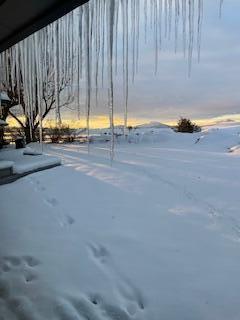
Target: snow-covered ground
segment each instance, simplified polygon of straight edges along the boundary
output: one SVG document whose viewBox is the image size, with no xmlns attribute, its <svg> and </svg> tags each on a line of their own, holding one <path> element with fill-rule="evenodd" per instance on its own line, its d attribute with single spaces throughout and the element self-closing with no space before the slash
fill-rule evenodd
<svg viewBox="0 0 240 320">
<path fill-rule="evenodd" d="M 98 143 L 90 145 L 90 156 L 85 145 L 45 145 L 45 152 L 63 159 L 64 166 L 36 173 L 8 185 L 0 186 L 0 254 L 0 320 L 38 320 L 42 319 L 81 320 L 203 320 L 240 320 L 240 306 L 239 302 L 240 288 L 239 270 L 240 260 L 240 158 L 239 148 L 240 140 L 240 126 L 218 128 L 214 126 L 198 134 L 177 134 L 168 129 L 157 129 L 151 134 L 143 133 L 144 139 L 137 143 L 117 143 L 114 165 L 109 164 L 108 143 Z"/>
</svg>

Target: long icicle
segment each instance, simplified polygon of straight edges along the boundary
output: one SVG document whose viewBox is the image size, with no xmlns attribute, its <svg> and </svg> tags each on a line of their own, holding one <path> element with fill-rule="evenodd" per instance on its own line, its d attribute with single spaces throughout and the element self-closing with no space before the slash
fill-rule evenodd
<svg viewBox="0 0 240 320">
<path fill-rule="evenodd" d="M 89 138 L 89 131 L 92 88 L 93 82 L 95 87 L 96 105 L 97 105 L 99 81 L 99 71 L 101 67 L 102 86 L 104 86 L 106 70 L 108 74 L 108 106 L 111 111 L 110 126 L 113 122 L 114 78 L 111 70 L 117 70 L 118 58 L 118 33 L 123 32 L 122 46 L 124 107 L 124 134 L 127 135 L 128 118 L 129 72 L 129 65 L 131 65 L 132 72 L 131 77 L 133 81 L 138 69 L 140 33 L 140 6 L 144 10 L 143 15 L 145 27 L 144 42 L 148 39 L 148 29 L 152 28 L 154 32 L 155 62 L 155 70 L 157 71 L 159 55 L 164 40 L 162 26 L 165 26 L 165 35 L 167 39 L 174 33 L 175 50 L 177 50 L 180 36 L 179 27 L 180 19 L 182 23 L 182 30 L 181 34 L 183 51 L 188 57 L 188 70 L 190 75 L 191 70 L 195 36 L 196 32 L 198 57 L 200 60 L 200 50 L 204 0 L 92 0 L 91 2 L 61 18 L 44 29 L 29 37 L 1 54 L 0 78 L 2 83 L 0 87 L 7 87 L 16 88 L 18 93 L 24 103 L 23 114 L 29 123 L 31 136 L 41 112 L 40 107 L 41 96 L 39 92 L 43 91 L 46 99 L 53 97 L 52 109 L 55 109 L 57 125 L 61 123 L 61 107 L 72 102 L 73 95 L 77 96 L 77 113 L 79 119 L 80 113 L 80 80 L 85 79 L 85 91 L 87 118 L 87 130 Z M 173 17 L 175 17 L 175 32 L 171 32 Z M 220 12 L 224 1 L 220 0 Z M 194 24 L 196 14 L 197 28 Z M 77 91 L 73 88 L 77 82 Z M 46 109 L 50 102 L 46 100 Z M 113 138 L 111 143 L 115 143 Z"/>
</svg>

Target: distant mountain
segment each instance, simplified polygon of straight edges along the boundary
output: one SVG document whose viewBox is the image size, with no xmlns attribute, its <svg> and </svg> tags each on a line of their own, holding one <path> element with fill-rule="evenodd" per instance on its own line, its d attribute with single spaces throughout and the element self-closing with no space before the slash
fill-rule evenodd
<svg viewBox="0 0 240 320">
<path fill-rule="evenodd" d="M 170 128 L 169 126 L 160 122 L 156 121 L 151 121 L 151 122 L 139 125 L 134 128 Z"/>
<path fill-rule="evenodd" d="M 214 123 L 210 125 L 206 125 L 205 127 L 221 127 L 236 126 L 240 125 L 240 122 L 238 121 L 236 121 L 231 119 L 227 119 L 225 120 L 219 120 Z"/>
</svg>

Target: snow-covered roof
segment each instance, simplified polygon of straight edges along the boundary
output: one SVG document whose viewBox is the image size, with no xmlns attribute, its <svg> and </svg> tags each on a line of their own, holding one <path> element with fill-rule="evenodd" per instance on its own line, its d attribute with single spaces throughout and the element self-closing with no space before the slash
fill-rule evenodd
<svg viewBox="0 0 240 320">
<path fill-rule="evenodd" d="M 14 164 L 14 162 L 12 161 L 8 161 L 0 160 L 0 170 L 5 169 L 12 168 Z"/>
<path fill-rule="evenodd" d="M 0 94 L 1 101 L 2 100 L 7 101 L 11 101 L 11 100 L 6 92 L 2 91 Z"/>
</svg>

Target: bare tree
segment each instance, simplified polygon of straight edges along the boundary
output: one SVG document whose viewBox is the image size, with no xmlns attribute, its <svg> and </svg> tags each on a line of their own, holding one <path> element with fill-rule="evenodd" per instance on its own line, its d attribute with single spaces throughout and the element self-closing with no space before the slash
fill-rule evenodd
<svg viewBox="0 0 240 320">
<path fill-rule="evenodd" d="M 3 85 L 6 92 L 11 100 L 10 104 L 4 108 L 4 121 L 9 116 L 15 119 L 18 124 L 24 132 L 27 143 L 37 140 L 37 132 L 39 128 L 40 122 L 40 108 L 39 106 L 40 102 L 37 93 L 37 87 L 39 82 L 35 79 L 34 87 L 36 87 L 35 94 L 35 105 L 32 112 L 31 116 L 27 113 L 28 108 L 26 108 L 27 103 L 22 83 L 22 77 L 20 76 L 20 85 L 13 84 L 11 80 L 12 68 L 10 60 L 9 61 L 8 72 L 9 78 L 8 85 L 6 84 Z M 54 79 L 54 71 L 50 66 L 47 70 L 47 81 L 44 81 L 42 88 L 41 111 L 41 117 L 43 121 L 49 113 L 56 108 L 56 99 Z M 73 102 L 73 96 L 71 92 L 68 88 L 70 82 L 70 78 L 62 77 L 58 86 L 59 94 L 62 97 L 60 107 L 66 107 Z M 20 69 L 20 75 L 22 74 Z"/>
</svg>

